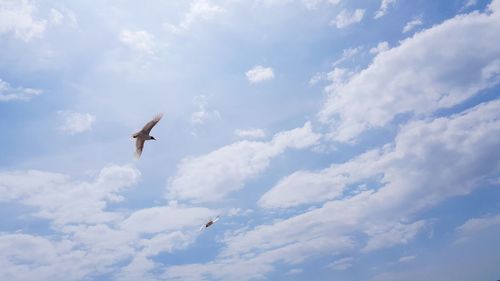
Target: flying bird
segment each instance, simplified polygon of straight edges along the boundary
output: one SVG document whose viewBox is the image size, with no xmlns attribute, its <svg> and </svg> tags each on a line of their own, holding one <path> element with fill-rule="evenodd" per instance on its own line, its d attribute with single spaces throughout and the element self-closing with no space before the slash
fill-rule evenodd
<svg viewBox="0 0 500 281">
<path fill-rule="evenodd" d="M 161 113 L 157 115 L 150 121 L 139 131 L 131 136 L 136 139 L 136 157 L 139 158 L 141 156 L 145 141 L 148 140 L 156 140 L 153 136 L 149 135 L 153 127 L 159 122 L 163 115 L 163 113 Z"/>
<path fill-rule="evenodd" d="M 206 223 L 201 226 L 199 230 L 200 231 L 201 231 L 209 227 L 219 220 L 220 218 L 218 215 L 215 219 L 211 219 Z"/>
</svg>

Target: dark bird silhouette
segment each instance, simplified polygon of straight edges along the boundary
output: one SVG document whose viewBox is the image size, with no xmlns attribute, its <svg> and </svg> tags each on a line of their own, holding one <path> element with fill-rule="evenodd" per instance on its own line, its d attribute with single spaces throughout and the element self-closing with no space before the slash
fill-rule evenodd
<svg viewBox="0 0 500 281">
<path fill-rule="evenodd" d="M 135 133 L 134 133 L 132 137 L 136 139 L 136 158 L 140 158 L 141 155 L 143 150 L 144 144 L 146 140 L 156 140 L 153 136 L 149 135 L 153 127 L 159 122 L 163 115 L 163 113 L 161 113 L 157 115 L 150 121 L 139 131 Z"/>
</svg>

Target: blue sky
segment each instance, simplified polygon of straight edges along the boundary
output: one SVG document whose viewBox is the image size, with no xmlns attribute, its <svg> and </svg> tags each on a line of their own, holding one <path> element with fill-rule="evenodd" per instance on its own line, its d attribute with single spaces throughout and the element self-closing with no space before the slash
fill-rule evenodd
<svg viewBox="0 0 500 281">
<path fill-rule="evenodd" d="M 496 247 L 500 241 L 500 1 L 462 0 L 439 1 L 361 0 L 197 0 L 175 1 L 60 1 L 0 0 L 0 147 L 0 280 L 373 280 L 500 280 L 500 255 Z M 134 159 L 134 144 L 130 136 L 160 111 L 165 115 L 151 133 L 159 140 L 146 143 L 141 159 Z M 201 233 L 200 225 L 219 215 L 221 220 Z"/>
</svg>

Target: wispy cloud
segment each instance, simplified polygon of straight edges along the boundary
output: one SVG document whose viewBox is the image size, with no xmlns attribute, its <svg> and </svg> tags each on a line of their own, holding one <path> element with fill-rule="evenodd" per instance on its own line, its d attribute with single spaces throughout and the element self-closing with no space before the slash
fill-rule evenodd
<svg viewBox="0 0 500 281">
<path fill-rule="evenodd" d="M 342 51 L 342 56 L 333 63 L 332 66 L 335 67 L 344 62 L 351 59 L 352 58 L 358 54 L 363 49 L 361 46 L 357 46 L 359 47 L 356 47 L 345 49 Z"/>
<path fill-rule="evenodd" d="M 258 65 L 251 69 L 246 72 L 245 74 L 249 82 L 254 84 L 263 82 L 274 78 L 274 72 L 272 68 Z"/>
<path fill-rule="evenodd" d="M 376 12 L 374 18 L 374 19 L 378 19 L 386 15 L 389 7 L 397 2 L 397 0 L 382 0 L 381 3 L 380 7 Z"/>
<path fill-rule="evenodd" d="M 223 8 L 217 5 L 213 4 L 207 0 L 195 0 L 190 3 L 189 11 L 185 14 L 183 19 L 178 25 L 166 24 L 165 25 L 166 28 L 173 32 L 180 32 L 183 30 L 187 30 L 191 28 L 191 26 L 197 22 L 209 21 L 215 19 L 219 15 L 225 12 Z"/>
<path fill-rule="evenodd" d="M 347 257 L 335 261 L 326 266 L 329 268 L 331 268 L 331 269 L 340 271 L 341 270 L 345 270 L 351 267 L 352 266 L 353 258 L 351 257 Z"/>
<path fill-rule="evenodd" d="M 399 258 L 398 262 L 403 263 L 405 263 L 415 260 L 416 257 L 414 256 L 403 256 Z"/>
<path fill-rule="evenodd" d="M 462 9 L 463 10 L 474 6 L 477 5 L 477 0 L 467 0 L 467 3 L 466 1 Z"/>
<path fill-rule="evenodd" d="M 265 132 L 261 129 L 249 129 L 245 130 L 241 129 L 236 129 L 233 133 L 239 137 L 246 138 L 262 138 L 266 136 Z"/>
<path fill-rule="evenodd" d="M 221 117 L 219 111 L 211 109 L 208 108 L 208 100 L 206 96 L 202 95 L 198 96 L 196 96 L 193 101 L 197 107 L 197 110 L 191 114 L 191 118 L 190 120 L 192 124 L 199 125 L 203 124 L 207 121 L 211 119 L 220 119 Z"/>
<path fill-rule="evenodd" d="M 81 113 L 70 111 L 59 111 L 58 114 L 61 120 L 61 125 L 59 126 L 59 130 L 70 135 L 72 135 L 80 133 L 91 130 L 92 126 L 96 119 L 95 116 L 88 113 Z"/>
<path fill-rule="evenodd" d="M 339 4 L 342 0 L 302 0 L 302 1 L 308 9 L 316 9 L 319 4 L 325 3 L 334 6 Z"/>
<path fill-rule="evenodd" d="M 370 49 L 370 53 L 376 55 L 383 52 L 388 50 L 389 48 L 389 43 L 386 41 L 385 41 L 378 43 L 378 45 L 377 46 Z"/>
<path fill-rule="evenodd" d="M 353 24 L 361 22 L 363 18 L 365 13 L 365 9 L 356 9 L 355 11 L 351 12 L 350 12 L 345 9 L 344 9 L 336 16 L 335 20 L 334 20 L 330 23 L 335 26 L 339 29 L 342 29 L 347 27 Z"/>
<path fill-rule="evenodd" d="M 144 30 L 135 31 L 129 30 L 122 30 L 119 35 L 119 40 L 125 45 L 144 54 L 152 55 L 156 52 L 154 52 L 155 46 L 154 39 L 153 35 L 148 32 Z"/>
<path fill-rule="evenodd" d="M 458 233 L 458 237 L 457 242 L 464 242 L 476 235 L 488 229 L 496 226 L 500 226 L 500 214 L 492 216 L 491 215 L 478 218 L 472 218 L 468 220 L 460 226 L 456 228 L 456 232 Z"/>
<path fill-rule="evenodd" d="M 9 83 L 5 81 L 0 78 L 0 102 L 17 101 L 15 100 L 27 101 L 36 96 L 41 94 L 42 90 L 30 88 L 18 87 L 12 87 Z"/>
<path fill-rule="evenodd" d="M 416 18 L 407 23 L 404 27 L 402 32 L 404 33 L 408 33 L 409 32 L 415 28 L 423 24 L 421 18 Z"/>
</svg>

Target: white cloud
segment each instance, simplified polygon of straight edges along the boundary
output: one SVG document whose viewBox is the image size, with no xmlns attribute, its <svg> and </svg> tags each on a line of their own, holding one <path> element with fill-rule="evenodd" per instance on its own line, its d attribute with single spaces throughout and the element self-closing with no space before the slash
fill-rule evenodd
<svg viewBox="0 0 500 281">
<path fill-rule="evenodd" d="M 500 214 L 495 216 L 487 216 L 479 218 L 472 218 L 468 220 L 462 225 L 456 228 L 456 230 L 459 236 L 458 242 L 462 242 L 467 241 L 471 237 L 486 230 L 495 226 L 500 226 Z"/>
<path fill-rule="evenodd" d="M 385 41 L 378 43 L 378 45 L 377 46 L 370 49 L 370 53 L 376 55 L 383 52 L 387 51 L 389 48 L 389 43 Z"/>
<path fill-rule="evenodd" d="M 261 129 L 250 129 L 244 130 L 240 129 L 236 129 L 234 132 L 235 135 L 242 138 L 262 138 L 266 136 L 265 132 Z"/>
<path fill-rule="evenodd" d="M 258 65 L 257 65 L 245 73 L 247 78 L 250 83 L 260 83 L 274 78 L 274 74 L 273 69 L 269 67 L 265 67 Z"/>
<path fill-rule="evenodd" d="M 106 204 L 123 200 L 119 193 L 123 189 L 134 184 L 138 179 L 140 175 L 139 171 L 130 166 L 109 166 L 102 169 L 96 179 L 91 181 L 73 181 L 65 175 L 32 170 L 28 171 L 0 172 L 0 201 L 15 201 L 28 206 L 35 207 L 33 216 L 49 219 L 59 225 L 70 223 L 97 223 L 113 221 L 117 219 L 118 214 L 104 211 Z"/>
<path fill-rule="evenodd" d="M 414 121 L 404 126 L 396 138 L 396 142 L 377 150 L 371 151 L 346 163 L 332 166 L 331 171 L 327 170 L 317 174 L 318 179 L 326 175 L 330 177 L 341 176 L 349 178 L 343 186 L 349 190 L 349 185 L 370 177 L 374 187 L 336 200 L 326 202 L 321 207 L 282 221 L 266 225 L 257 226 L 252 230 L 240 233 L 226 238 L 226 246 L 221 256 L 245 256 L 256 252 L 260 253 L 301 241 L 306 241 L 312 237 L 333 237 L 357 236 L 360 232 L 368 235 L 368 242 L 359 249 L 363 251 L 371 251 L 408 243 L 424 230 L 428 224 L 423 220 L 408 222 L 408 218 L 413 216 L 418 212 L 451 197 L 464 195 L 482 186 L 482 181 L 499 174 L 498 159 L 491 156 L 491 151 L 500 151 L 500 143 L 497 137 L 500 133 L 500 101 L 493 101 L 448 118 L 439 118 L 429 121 Z M 291 193 L 306 194 L 312 185 L 305 181 L 302 185 L 309 188 L 300 191 L 290 189 Z M 324 193 L 328 195 L 329 188 L 336 185 L 325 185 Z M 317 200 L 328 200 L 327 196 L 319 195 Z M 275 202 L 281 202 L 277 195 Z M 442 171 L 438 175 L 435 171 Z"/>
<path fill-rule="evenodd" d="M 354 47 L 356 48 L 351 48 L 345 49 L 343 50 L 341 58 L 340 58 L 333 63 L 332 66 L 335 67 L 341 63 L 352 58 L 359 53 L 362 49 L 362 47 Z"/>
<path fill-rule="evenodd" d="M 447 118 L 439 118 L 432 121 L 414 121 L 402 127 L 394 143 L 379 149 L 369 151 L 344 164 L 337 164 L 320 171 L 298 171 L 283 179 L 259 199 L 259 205 L 266 208 L 284 208 L 325 201 L 343 196 L 346 191 L 355 190 L 362 184 L 377 185 L 383 184 L 384 188 L 378 192 L 379 196 L 387 192 L 383 197 L 391 197 L 389 190 L 398 190 L 397 200 L 391 200 L 394 204 L 411 200 L 413 206 L 420 208 L 446 197 L 466 194 L 477 186 L 477 181 L 496 172 L 494 161 L 488 157 L 489 153 L 500 148 L 500 144 L 495 139 L 495 135 L 500 134 L 500 122 L 498 113 L 500 109 L 500 101 L 495 101 L 477 107 L 464 113 Z M 444 169 L 449 172 L 436 177 L 435 171 Z M 459 163 L 452 159 L 460 159 Z M 413 171 L 409 175 L 406 171 Z M 470 151 L 476 152 L 470 155 Z M 407 210 L 411 209 L 408 205 Z"/>
<path fill-rule="evenodd" d="M 402 127 L 394 143 L 368 152 L 343 164 L 338 164 L 316 174 L 317 177 L 342 178 L 344 191 L 356 191 L 357 184 L 365 183 L 369 186 L 334 200 L 327 201 L 320 207 L 292 217 L 226 235 L 223 241 L 225 245 L 217 260 L 211 263 L 170 267 L 167 276 L 181 279 L 187 275 L 195 279 L 206 275 L 218 279 L 256 278 L 274 270 L 273 264 L 278 262 L 301 263 L 310 254 L 322 255 L 334 253 L 342 254 L 357 248 L 360 252 L 368 252 L 410 243 L 420 233 L 426 230 L 430 224 L 424 220 L 410 221 L 416 214 L 451 197 L 465 195 L 482 186 L 483 181 L 497 177 L 499 172 L 498 157 L 492 157 L 491 151 L 500 151 L 500 143 L 497 137 L 500 133 L 500 101 L 492 101 L 453 116 L 423 121 L 413 121 Z M 250 267 L 254 270 L 248 278 L 242 270 L 241 275 L 224 265 L 226 259 L 234 267 Z M 300 190 L 288 190 L 291 194 L 307 195 L 310 189 L 316 189 L 312 183 L 304 181 Z M 316 201 L 330 200 L 327 195 L 334 184 L 326 184 L 323 190 L 324 194 L 318 193 Z M 330 241 L 338 241 L 344 238 L 343 247 L 330 245 Z M 276 204 L 284 204 L 279 197 L 286 194 L 278 194 L 275 199 Z M 286 256 L 286 260 L 273 258 L 277 253 Z M 359 237 L 365 235 L 366 239 L 354 241 L 352 237 Z M 265 258 L 267 267 L 262 267 L 261 261 Z M 297 245 L 304 245 L 299 250 Z"/>
<path fill-rule="evenodd" d="M 64 16 L 59 10 L 52 8 L 50 11 L 50 21 L 51 23 L 56 25 L 61 24 L 64 18 Z"/>
<path fill-rule="evenodd" d="M 198 202 L 216 201 L 223 198 L 229 193 L 238 190 L 242 188 L 246 180 L 256 176 L 262 172 L 268 166 L 271 159 L 282 153 L 289 148 L 294 148 L 298 149 L 310 146 L 318 142 L 320 136 L 312 131 L 310 123 L 306 123 L 303 127 L 292 130 L 279 133 L 275 135 L 271 141 L 267 142 L 258 142 L 242 141 L 226 146 L 202 156 L 184 159 L 178 166 L 176 174 L 169 179 L 168 190 L 169 198 L 189 199 Z"/>
<path fill-rule="evenodd" d="M 374 227 L 369 228 L 365 231 L 370 237 L 370 238 L 366 245 L 361 251 L 368 252 L 391 247 L 395 245 L 401 244 L 405 244 L 414 238 L 417 234 L 423 230 L 426 225 L 426 221 L 421 220 L 410 224 L 405 224 L 397 223 L 390 225 L 378 225 Z"/>
<path fill-rule="evenodd" d="M 292 268 L 294 269 L 290 269 L 286 274 L 287 275 L 295 275 L 299 274 L 303 272 L 303 269 L 299 268 Z"/>
<path fill-rule="evenodd" d="M 353 258 L 351 257 L 347 257 L 335 261 L 326 266 L 329 268 L 331 268 L 331 269 L 340 271 L 341 270 L 345 270 L 351 267 L 352 266 Z"/>
<path fill-rule="evenodd" d="M 32 281 L 39 280 L 87 280 L 103 274 L 115 274 L 121 280 L 129 280 L 133 277 L 143 280 L 155 277 L 150 273 L 160 266 L 151 258 L 162 252 L 172 252 L 186 247 L 196 239 L 198 227 L 209 217 L 217 212 L 206 208 L 180 206 L 171 201 L 169 205 L 134 211 L 127 218 L 125 210 L 108 210 L 108 204 L 124 200 L 121 196 L 125 188 L 137 182 L 140 174 L 138 170 L 130 166 L 109 166 L 102 169 L 96 177 L 88 181 L 74 180 L 65 175 L 38 171 L 13 171 L 0 173 L 0 202 L 14 202 L 31 207 L 23 216 L 33 216 L 49 220 L 53 234 L 47 237 L 19 234 L 10 234 L 0 233 L 0 279 L 11 279 Z"/>
<path fill-rule="evenodd" d="M 415 260 L 416 257 L 414 256 L 403 256 L 399 258 L 398 262 L 403 263 L 409 262 Z"/>
<path fill-rule="evenodd" d="M 36 6 L 25 0 L 19 1 L 0 1 L 0 34 L 13 32 L 14 36 L 25 41 L 28 41 L 37 37 L 41 37 L 45 30 L 46 24 L 46 20 L 38 20 L 32 15 L 37 11 Z"/>
<path fill-rule="evenodd" d="M 132 231 L 144 233 L 157 233 L 174 230 L 180 230 L 187 227 L 195 227 L 197 228 L 205 222 L 209 218 L 215 216 L 218 212 L 206 208 L 196 207 L 183 207 L 172 204 L 168 206 L 156 207 L 136 211 L 120 224 L 122 229 L 129 231 Z"/>
<path fill-rule="evenodd" d="M 348 12 L 348 11 L 344 9 L 336 16 L 336 19 L 331 22 L 331 24 L 336 26 L 338 29 L 342 29 L 353 24 L 358 23 L 363 19 L 365 13 L 365 9 L 357 9 L 353 12 Z"/>
<path fill-rule="evenodd" d="M 340 0 L 302 0 L 302 1 L 307 8 L 310 9 L 316 9 L 319 4 L 325 3 L 333 6 L 337 5 L 342 1 Z"/>
<path fill-rule="evenodd" d="M 409 22 L 405 25 L 402 32 L 405 33 L 406 33 L 412 30 L 418 26 L 422 25 L 423 23 L 421 19 L 422 18 L 416 18 Z"/>
<path fill-rule="evenodd" d="M 240 280 L 244 281 L 265 278 L 265 274 L 274 270 L 273 263 L 281 263 L 294 265 L 313 257 L 331 253 L 336 251 L 349 249 L 352 245 L 351 241 L 344 237 L 338 237 L 334 239 L 326 237 L 312 239 L 298 243 L 294 243 L 274 248 L 272 250 L 245 257 L 219 257 L 213 261 L 205 264 L 187 264 L 168 267 L 164 274 L 164 278 L 170 280 L 203 280 L 207 278 L 218 280 Z"/>
<path fill-rule="evenodd" d="M 185 15 L 183 19 L 178 26 L 170 24 L 165 24 L 166 28 L 173 32 L 178 32 L 190 29 L 193 24 L 197 22 L 209 21 L 214 19 L 221 14 L 225 12 L 223 8 L 214 4 L 207 0 L 195 0 L 190 3 L 189 11 Z"/>
<path fill-rule="evenodd" d="M 352 76 L 349 81 L 340 87 L 334 87 L 328 91 L 329 97 L 319 115 L 321 121 L 332 126 L 331 139 L 343 142 L 352 142 L 361 132 L 374 127 L 382 127 L 391 122 L 396 115 L 404 113 L 411 113 L 421 116 L 430 114 L 440 108 L 448 108 L 458 104 L 482 90 L 497 84 L 500 80 L 500 47 L 491 43 L 490 38 L 494 38 L 500 31 L 499 12 L 488 14 L 475 13 L 456 17 L 422 32 L 402 42 L 400 46 L 386 51 L 375 57 L 373 63 L 365 69 Z M 463 38 L 475 38 L 470 40 L 463 40 Z M 443 53 L 443 48 L 449 51 Z"/>
<path fill-rule="evenodd" d="M 122 30 L 119 35 L 119 40 L 124 44 L 129 47 L 138 51 L 141 53 L 148 55 L 154 55 L 155 43 L 154 36 L 148 32 L 144 30 L 135 31 L 129 30 Z"/>
<path fill-rule="evenodd" d="M 467 1 L 464 5 L 462 9 L 462 10 L 468 8 L 472 7 L 476 5 L 477 5 L 477 0 L 467 0 Z"/>
<path fill-rule="evenodd" d="M 28 101 L 35 96 L 36 96 L 42 93 L 42 91 L 38 89 L 19 87 L 14 88 L 7 82 L 1 79 L 0 80 L 0 102 L 4 102 L 17 100 Z"/>
<path fill-rule="evenodd" d="M 80 133 L 91 130 L 92 126 L 96 119 L 95 116 L 88 113 L 81 113 L 69 111 L 59 111 L 58 114 L 60 116 L 62 124 L 59 126 L 59 130 L 70 135 L 72 135 Z"/>
<path fill-rule="evenodd" d="M 377 10 L 375 14 L 374 19 L 377 19 L 382 17 L 385 16 L 390 5 L 394 5 L 397 1 L 398 0 L 382 0 L 381 3 L 379 10 Z"/>
<path fill-rule="evenodd" d="M 251 209 L 245 209 L 247 210 L 240 208 L 232 208 L 227 211 L 227 216 L 231 217 L 240 216 L 246 216 L 252 213 L 254 211 Z"/>
<path fill-rule="evenodd" d="M 220 119 L 221 117 L 220 113 L 216 110 L 212 110 L 208 109 L 208 104 L 207 97 L 203 95 L 201 95 L 194 98 L 194 102 L 198 108 L 197 111 L 193 112 L 191 115 L 191 120 L 190 118 L 191 123 L 200 125 L 211 119 Z"/>
</svg>

